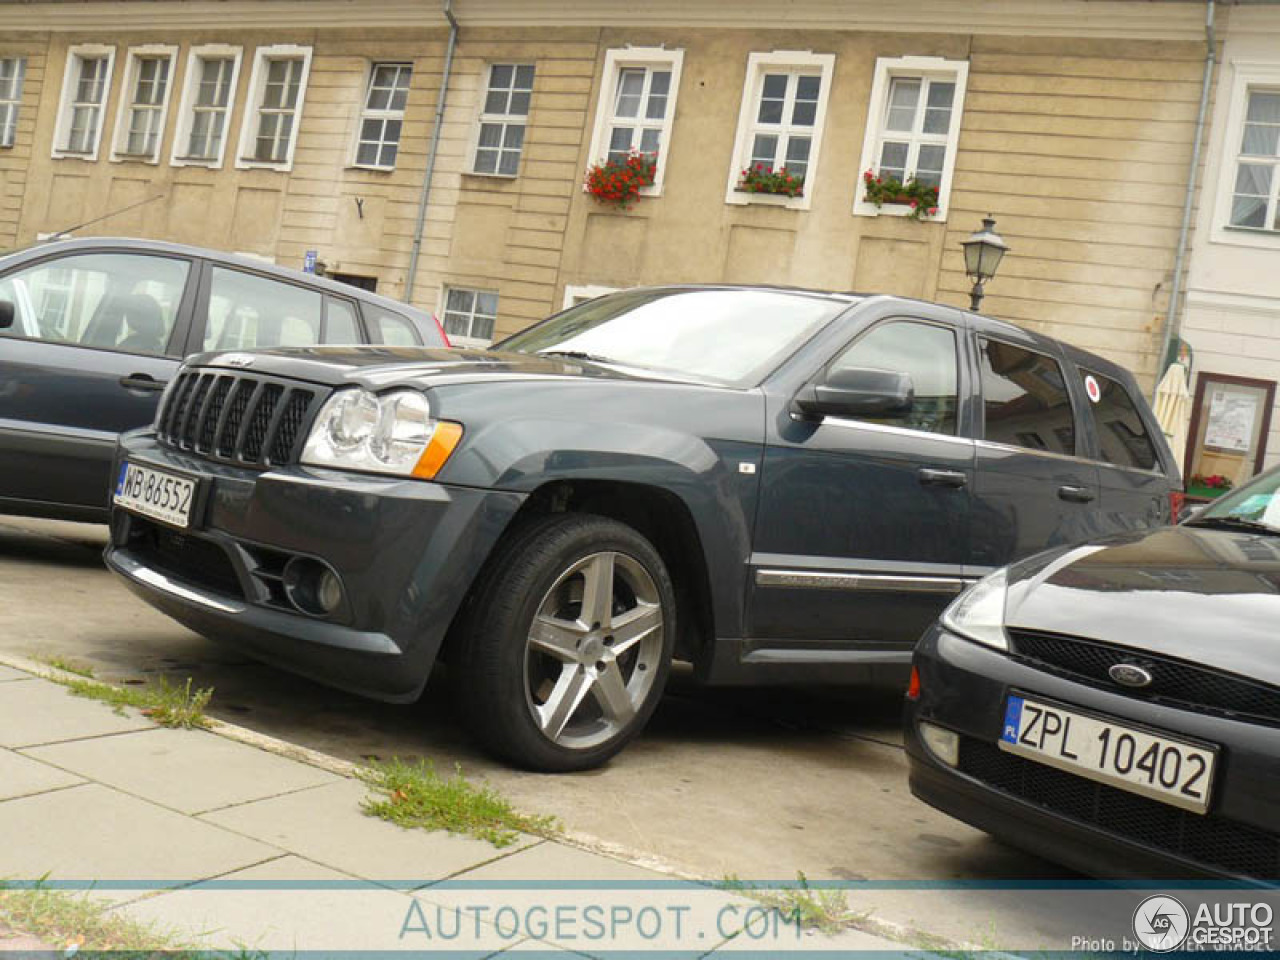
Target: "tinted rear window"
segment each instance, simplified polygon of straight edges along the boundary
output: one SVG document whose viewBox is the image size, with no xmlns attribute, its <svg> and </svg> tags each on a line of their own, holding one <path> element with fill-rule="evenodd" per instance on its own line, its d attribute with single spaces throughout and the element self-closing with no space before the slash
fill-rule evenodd
<svg viewBox="0 0 1280 960">
<path fill-rule="evenodd" d="M 999 341 L 982 338 L 980 344 L 985 421 L 985 439 L 1003 444 L 1066 455 L 1074 455 L 1076 448 L 1073 411 L 1062 368 L 1052 357 Z"/>
<path fill-rule="evenodd" d="M 1131 395 L 1121 383 L 1098 374 L 1082 370 L 1081 374 L 1085 381 L 1086 391 L 1092 401 L 1090 405 L 1101 448 L 1102 459 L 1109 463 L 1146 470 L 1153 469 L 1159 465 L 1155 447 Z M 1091 388 L 1089 384 L 1090 377 L 1096 386 Z"/>
</svg>

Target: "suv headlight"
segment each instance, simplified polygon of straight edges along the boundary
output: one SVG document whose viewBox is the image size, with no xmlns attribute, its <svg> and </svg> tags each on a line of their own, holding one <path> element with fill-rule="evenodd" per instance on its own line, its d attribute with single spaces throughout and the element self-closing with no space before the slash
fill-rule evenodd
<svg viewBox="0 0 1280 960">
<path fill-rule="evenodd" d="M 1002 568 L 979 581 L 958 597 L 942 614 L 942 623 L 947 629 L 966 638 L 1005 652 L 1009 649 L 1008 637 L 1004 628 L 1008 581 L 1007 570 Z"/>
<path fill-rule="evenodd" d="M 401 390 L 378 395 L 360 388 L 338 390 L 324 405 L 306 441 L 301 460 L 303 464 L 433 479 L 461 439 L 463 430 L 460 424 L 432 419 L 429 402 L 421 392 Z"/>
</svg>

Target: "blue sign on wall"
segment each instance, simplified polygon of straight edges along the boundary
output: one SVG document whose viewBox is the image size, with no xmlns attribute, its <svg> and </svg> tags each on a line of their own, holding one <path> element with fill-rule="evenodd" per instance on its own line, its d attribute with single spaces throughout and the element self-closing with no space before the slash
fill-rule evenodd
<svg viewBox="0 0 1280 960">
<path fill-rule="evenodd" d="M 304 256 L 303 272 L 313 274 L 316 272 L 318 256 L 318 251 L 314 250 L 307 250 Z"/>
</svg>

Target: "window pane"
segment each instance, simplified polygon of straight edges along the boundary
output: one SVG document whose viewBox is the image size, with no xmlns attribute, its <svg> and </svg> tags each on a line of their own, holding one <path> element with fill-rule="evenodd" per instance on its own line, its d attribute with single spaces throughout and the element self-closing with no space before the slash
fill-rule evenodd
<svg viewBox="0 0 1280 960">
<path fill-rule="evenodd" d="M 640 152 L 650 154 L 658 152 L 660 144 L 660 130 L 652 128 L 642 129 L 639 150 Z"/>
<path fill-rule="evenodd" d="M 357 344 L 361 343 L 354 305 L 347 301 L 330 298 L 327 304 L 326 319 L 323 342 L 330 344 Z"/>
<path fill-rule="evenodd" d="M 502 151 L 499 156 L 499 160 L 498 173 L 508 176 L 513 176 L 517 175 L 518 171 L 520 155 L 519 151 Z"/>
<path fill-rule="evenodd" d="M 532 90 L 535 74 L 535 67 L 532 65 L 521 65 L 516 68 L 515 72 L 514 87 L 519 90 L 523 90 L 527 91 Z"/>
<path fill-rule="evenodd" d="M 356 163 L 363 165 L 373 166 L 378 164 L 379 150 L 379 144 L 366 142 L 361 142 L 357 149 Z"/>
<path fill-rule="evenodd" d="M 527 116 L 529 112 L 530 102 L 530 94 L 527 92 L 518 92 L 512 94 L 509 102 L 508 113 L 517 116 Z"/>
<path fill-rule="evenodd" d="M 313 345 L 319 341 L 322 295 L 315 291 L 226 268 L 213 267 L 204 340 L 205 349 L 236 349 L 260 347 Z"/>
<path fill-rule="evenodd" d="M 1085 376 L 1094 378 L 1100 388 L 1100 399 L 1089 405 L 1099 439 L 1103 459 L 1114 464 L 1142 469 L 1153 469 L 1157 464 L 1155 447 L 1132 399 L 1122 385 L 1106 377 L 1085 372 Z"/>
<path fill-rule="evenodd" d="M 905 143 L 885 142 L 882 147 L 879 170 L 881 176 L 887 178 L 892 177 L 901 181 L 905 179 L 905 169 L 909 145 Z"/>
<path fill-rule="evenodd" d="M 656 70 L 652 72 L 650 84 L 650 96 L 665 96 L 669 95 L 671 75 L 670 71 L 660 70 Z"/>
<path fill-rule="evenodd" d="M 623 69 L 619 74 L 615 111 L 615 116 L 622 117 L 635 117 L 639 116 L 641 95 L 646 71 L 642 69 Z"/>
<path fill-rule="evenodd" d="M 491 292 L 479 292 L 476 296 L 476 313 L 492 317 L 496 317 L 498 309 L 498 294 Z"/>
<path fill-rule="evenodd" d="M 1270 157 L 1280 155 L 1280 126 L 1276 126 L 1247 123 L 1245 127 L 1241 151 L 1244 155 Z"/>
<path fill-rule="evenodd" d="M 511 123 L 506 126 L 503 146 L 508 150 L 519 150 L 522 146 L 525 128 L 522 124 Z"/>
<path fill-rule="evenodd" d="M 447 310 L 468 313 L 472 310 L 474 299 L 474 292 L 461 289 L 450 289 L 447 294 L 446 307 Z"/>
<path fill-rule="evenodd" d="M 1001 342 L 982 339 L 981 344 L 982 377 L 985 417 L 985 439 L 998 443 L 1074 456 L 1075 445 L 1073 412 L 1061 367 L 1052 358 Z"/>
<path fill-rule="evenodd" d="M 484 108 L 484 112 L 490 114 L 503 114 L 507 113 L 509 100 L 509 95 L 507 90 L 491 90 L 487 95 Z"/>
<path fill-rule="evenodd" d="M 1237 226 L 1260 228 L 1266 228 L 1266 210 L 1267 202 L 1265 198 L 1247 197 L 1236 196 L 1233 201 L 1230 224 Z"/>
<path fill-rule="evenodd" d="M 493 173 L 497 171 L 498 153 L 496 150 L 477 149 L 474 171 L 480 173 Z"/>
<path fill-rule="evenodd" d="M 514 66 L 507 64 L 495 64 L 491 67 L 490 82 L 490 88 L 511 88 L 514 73 Z"/>
<path fill-rule="evenodd" d="M 1274 167 L 1270 165 L 1241 163 L 1238 168 L 1237 180 L 1234 193 L 1244 195 L 1269 196 L 1272 177 Z"/>
<path fill-rule="evenodd" d="M 1268 92 L 1254 91 L 1250 93 L 1246 119 L 1250 122 L 1280 123 L 1280 92 Z"/>
<path fill-rule="evenodd" d="M 9 335 L 147 354 L 164 354 L 172 332 L 189 270 L 188 261 L 162 257 L 117 254 L 93 254 L 60 258 L 17 271 L 0 282 L 0 296 L 15 303 L 17 314 Z M 29 305 L 34 315 L 23 314 L 23 304 Z"/>
<path fill-rule="evenodd" d="M 939 145 L 922 145 L 919 150 L 917 164 L 916 176 L 919 182 L 939 188 L 946 154 L 946 147 Z"/>
<path fill-rule="evenodd" d="M 789 77 L 784 74 L 770 74 L 764 76 L 760 106 L 757 119 L 761 123 L 782 123 L 784 114 L 784 104 Z"/>
<path fill-rule="evenodd" d="M 885 127 L 890 130 L 911 131 L 914 127 L 914 122 L 921 84 L 920 79 L 906 79 L 898 78 L 891 81 L 888 112 Z"/>
<path fill-rule="evenodd" d="M 793 136 L 788 140 L 786 153 L 785 164 L 789 172 L 796 176 L 804 177 L 807 171 L 807 165 L 811 147 L 811 141 L 810 137 Z"/>
<path fill-rule="evenodd" d="M 471 320 L 469 315 L 455 314 L 446 312 L 443 325 L 447 334 L 452 338 L 470 336 Z"/>
<path fill-rule="evenodd" d="M 797 101 L 809 101 L 816 102 L 819 97 L 821 82 L 821 76 L 802 76 L 797 79 L 796 97 Z"/>
<path fill-rule="evenodd" d="M 797 99 L 793 107 L 791 122 L 795 125 L 806 126 L 813 126 L 816 118 L 816 101 L 807 101 Z"/>
<path fill-rule="evenodd" d="M 914 399 L 911 410 L 901 416 L 889 418 L 863 418 L 872 422 L 949 435 L 955 435 L 957 420 L 957 356 L 955 334 L 949 329 L 921 323 L 897 321 L 878 326 L 861 338 L 834 362 L 828 375 L 853 368 L 866 368 L 906 373 L 911 377 Z"/>
<path fill-rule="evenodd" d="M 756 135 L 753 142 L 751 161 L 752 166 L 760 164 L 766 169 L 772 169 L 777 155 L 778 141 L 777 135 Z"/>
<path fill-rule="evenodd" d="M 479 140 L 480 147 L 489 148 L 498 147 L 501 143 L 502 139 L 503 125 L 499 123 L 484 123 L 480 125 Z"/>
<path fill-rule="evenodd" d="M 667 99 L 666 95 L 651 94 L 648 99 L 646 110 L 646 118 L 652 120 L 660 120 L 665 117 L 667 106 Z"/>
<path fill-rule="evenodd" d="M 609 148 L 610 160 L 616 160 L 626 155 L 632 144 L 633 128 L 625 127 L 616 127 L 611 130 Z"/>
</svg>

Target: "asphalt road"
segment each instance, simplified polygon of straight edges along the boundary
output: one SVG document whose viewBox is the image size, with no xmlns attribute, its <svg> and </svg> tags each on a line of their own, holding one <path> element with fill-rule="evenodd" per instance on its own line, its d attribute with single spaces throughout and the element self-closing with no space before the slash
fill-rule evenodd
<svg viewBox="0 0 1280 960">
<path fill-rule="evenodd" d="M 510 770 L 481 755 L 453 722 L 442 677 L 416 705 L 392 706 L 363 701 L 267 667 L 182 628 L 133 597 L 101 567 L 104 527 L 0 517 L 0 650 L 34 658 L 61 657 L 90 666 L 101 679 L 128 683 L 159 675 L 216 688 L 209 712 L 217 717 L 348 760 L 427 757 L 445 772 L 457 764 L 468 777 L 486 779 L 527 811 L 556 814 L 568 829 L 704 876 L 788 880 L 802 872 L 812 879 L 872 880 L 890 886 L 851 891 L 852 905 L 882 919 L 989 946 L 1060 946 L 1083 922 L 1050 898 L 1037 908 L 1034 892 L 990 890 L 984 882 L 961 890 L 931 891 L 909 881 L 1001 881 L 1071 879 L 1064 869 L 1016 851 L 919 803 L 908 792 L 897 696 L 862 690 L 705 690 L 677 677 L 643 737 L 602 770 L 553 777 Z M 1117 924 L 1132 916 L 1132 903 L 1115 905 Z"/>
</svg>

